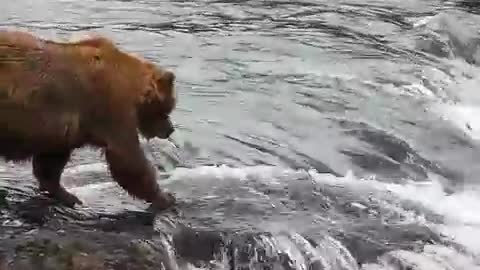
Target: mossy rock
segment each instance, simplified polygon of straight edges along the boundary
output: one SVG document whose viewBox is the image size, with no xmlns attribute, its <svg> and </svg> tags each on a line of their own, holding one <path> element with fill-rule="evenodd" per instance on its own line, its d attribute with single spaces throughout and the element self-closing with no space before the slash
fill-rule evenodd
<svg viewBox="0 0 480 270">
<path fill-rule="evenodd" d="M 17 260 L 15 261 L 21 269 L 55 270 L 84 270 L 88 269 L 95 270 L 100 270 L 105 269 L 102 260 L 94 255 L 91 255 L 87 253 L 85 248 L 78 242 L 74 241 L 65 245 L 58 244 L 48 239 L 43 239 L 41 240 L 34 240 L 18 245 L 15 251 Z"/>
</svg>

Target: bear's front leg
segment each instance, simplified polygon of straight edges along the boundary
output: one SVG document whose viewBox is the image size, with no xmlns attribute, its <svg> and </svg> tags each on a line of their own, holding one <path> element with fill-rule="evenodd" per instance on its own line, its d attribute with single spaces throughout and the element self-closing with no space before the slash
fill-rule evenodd
<svg viewBox="0 0 480 270">
<path fill-rule="evenodd" d="M 113 179 L 132 196 L 138 198 L 142 199 L 152 204 L 153 208 L 159 211 L 167 209 L 174 205 L 176 201 L 174 196 L 170 193 L 161 190 L 156 180 L 154 168 L 145 156 L 141 148 L 138 140 L 136 136 L 128 140 L 126 134 L 118 136 L 123 138 L 123 143 L 116 143 L 110 142 L 107 147 L 105 154 Z"/>
</svg>

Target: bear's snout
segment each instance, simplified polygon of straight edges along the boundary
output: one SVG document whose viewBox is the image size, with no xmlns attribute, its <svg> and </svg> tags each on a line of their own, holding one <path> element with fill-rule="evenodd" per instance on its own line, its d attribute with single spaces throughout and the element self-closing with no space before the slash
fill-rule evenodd
<svg viewBox="0 0 480 270">
<path fill-rule="evenodd" d="M 175 130 L 175 129 L 172 122 L 171 121 L 169 117 L 167 121 L 168 122 L 165 132 L 166 138 L 169 138 L 171 135 Z"/>
</svg>

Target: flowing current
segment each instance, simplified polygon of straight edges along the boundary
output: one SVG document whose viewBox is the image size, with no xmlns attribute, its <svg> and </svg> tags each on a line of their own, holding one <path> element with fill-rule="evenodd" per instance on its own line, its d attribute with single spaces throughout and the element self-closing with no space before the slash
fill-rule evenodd
<svg viewBox="0 0 480 270">
<path fill-rule="evenodd" d="M 123 48 L 143 55 L 149 59 L 176 72 L 179 104 L 173 116 L 177 129 L 173 136 L 176 145 L 161 140 L 142 143 L 146 152 L 159 169 L 161 185 L 178 196 L 181 218 L 158 217 L 159 233 L 164 233 L 171 269 L 426 269 L 480 269 L 480 127 L 480 68 L 479 4 L 474 1 L 418 0 L 333 0 L 259 1 L 199 0 L 193 1 L 18 0 L 1 3 L 0 26 L 24 29 L 48 38 L 65 38 L 87 31 L 99 32 L 113 39 Z M 132 199 L 112 181 L 100 151 L 82 149 L 77 151 L 64 174 L 63 183 L 83 200 L 88 211 L 109 213 L 146 209 L 145 204 Z M 25 179 L 31 179 L 30 164 L 1 164 L 2 185 L 27 185 Z"/>
</svg>

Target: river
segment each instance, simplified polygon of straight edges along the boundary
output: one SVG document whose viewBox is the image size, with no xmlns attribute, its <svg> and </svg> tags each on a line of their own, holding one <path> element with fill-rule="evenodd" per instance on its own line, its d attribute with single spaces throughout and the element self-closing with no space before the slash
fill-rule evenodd
<svg viewBox="0 0 480 270">
<path fill-rule="evenodd" d="M 86 31 L 99 32 L 113 39 L 120 47 L 143 55 L 158 64 L 174 70 L 177 76 L 178 108 L 172 115 L 177 129 L 173 136 L 174 144 L 162 141 L 143 142 L 144 149 L 162 172 L 159 183 L 178 197 L 182 223 L 202 232 L 216 232 L 229 241 L 225 248 L 214 249 L 215 259 L 200 268 L 215 269 L 480 269 L 480 186 L 477 179 L 480 174 L 480 96 L 477 92 L 480 85 L 479 6 L 475 1 L 417 0 L 355 0 L 256 1 L 202 0 L 192 1 L 122 0 L 46 1 L 18 0 L 1 3 L 0 26 L 27 30 L 47 38 L 62 38 Z M 127 196 L 110 178 L 101 152 L 89 149 L 77 150 L 63 177 L 65 185 L 82 199 L 89 211 L 108 213 L 145 209 L 146 205 Z M 30 164 L 1 164 L 2 186 L 16 185 L 26 189 L 36 184 L 31 179 Z M 184 245 L 194 255 L 216 240 L 208 235 Z M 181 269 L 192 267 L 193 263 L 182 264 L 172 255 L 171 262 Z M 187 257 L 177 242 L 170 246 Z"/>
</svg>

